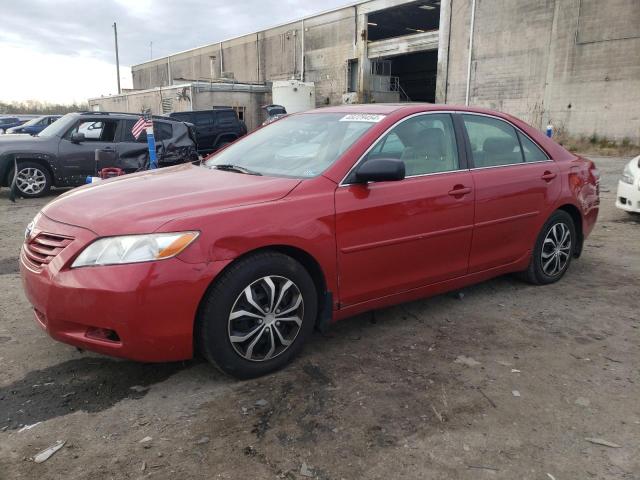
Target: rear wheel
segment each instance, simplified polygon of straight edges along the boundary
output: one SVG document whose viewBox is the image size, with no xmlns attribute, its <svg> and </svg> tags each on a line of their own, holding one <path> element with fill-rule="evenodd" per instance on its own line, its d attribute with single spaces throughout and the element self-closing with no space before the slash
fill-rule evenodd
<svg viewBox="0 0 640 480">
<path fill-rule="evenodd" d="M 549 218 L 543 227 L 537 239 L 527 271 L 522 272 L 522 277 L 527 281 L 533 284 L 549 284 L 557 281 L 564 276 L 570 264 L 575 251 L 576 239 L 576 230 L 573 220 L 569 214 L 562 210 L 558 210 Z"/>
<path fill-rule="evenodd" d="M 302 265 L 288 256 L 275 252 L 263 252 L 240 260 L 219 278 L 206 295 L 198 318 L 196 335 L 200 351 L 207 359 L 225 373 L 240 378 L 250 378 L 260 376 L 280 368 L 290 362 L 300 351 L 305 341 L 312 332 L 317 312 L 317 293 L 312 279 Z"/>
<path fill-rule="evenodd" d="M 19 162 L 17 175 L 15 176 L 16 188 L 21 196 L 27 198 L 33 198 L 40 197 L 48 193 L 51 187 L 52 181 L 51 176 L 47 168 L 36 162 Z M 14 179 L 13 172 L 9 175 L 10 183 Z"/>
</svg>

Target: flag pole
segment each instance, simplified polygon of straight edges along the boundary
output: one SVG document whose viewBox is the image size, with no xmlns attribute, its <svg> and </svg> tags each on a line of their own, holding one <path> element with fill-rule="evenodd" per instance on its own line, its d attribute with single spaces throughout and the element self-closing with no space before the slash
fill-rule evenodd
<svg viewBox="0 0 640 480">
<path fill-rule="evenodd" d="M 119 96 L 122 92 L 121 91 L 120 77 L 119 58 L 118 46 L 117 27 L 116 22 L 115 21 L 113 25 L 115 44 L 116 69 L 117 71 L 117 82 L 118 92 Z"/>
<path fill-rule="evenodd" d="M 146 128 L 149 157 L 149 169 L 156 169 L 158 168 L 156 152 L 155 142 L 152 117 L 150 113 L 146 111 L 145 115 L 145 119 L 150 121 L 150 125 Z"/>
</svg>

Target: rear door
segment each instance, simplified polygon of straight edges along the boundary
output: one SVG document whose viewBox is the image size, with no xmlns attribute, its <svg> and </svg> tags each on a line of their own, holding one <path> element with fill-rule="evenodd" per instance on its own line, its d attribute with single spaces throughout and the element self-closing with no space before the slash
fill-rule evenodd
<svg viewBox="0 0 640 480">
<path fill-rule="evenodd" d="M 63 137 L 59 143 L 58 162 L 68 185 L 79 185 L 84 183 L 87 176 L 94 175 L 96 170 L 95 151 L 101 149 L 108 157 L 111 153 L 115 158 L 116 148 L 116 133 L 118 126 L 118 120 L 106 118 L 81 118 Z M 82 133 L 86 136 L 83 142 L 71 142 L 71 137 L 74 132 Z"/>
<path fill-rule="evenodd" d="M 401 122 L 378 141 L 361 161 L 365 162 L 372 158 L 396 158 L 405 161 L 407 177 L 402 181 L 361 184 L 349 184 L 349 178 L 338 187 L 335 195 L 336 213 L 336 231 L 340 280 L 340 303 L 350 305 L 461 276 L 466 274 L 472 235 L 474 208 L 474 193 L 471 174 L 467 168 L 464 154 L 459 154 L 454 125 L 449 113 L 428 113 L 411 117 Z"/>
<path fill-rule="evenodd" d="M 194 124 L 197 138 L 198 150 L 204 152 L 209 152 L 213 150 L 216 138 L 214 120 L 214 112 L 213 111 L 206 111 L 194 112 Z"/>
<path fill-rule="evenodd" d="M 525 134 L 510 123 L 498 118 L 480 114 L 461 114 L 467 135 L 468 148 L 471 152 L 472 173 L 476 191 L 475 224 L 469 264 L 469 273 L 477 272 L 513 263 L 527 255 L 533 246 L 539 229 L 551 212 L 551 208 L 560 193 L 560 180 L 555 162 Z"/>
<path fill-rule="evenodd" d="M 146 135 L 146 131 L 143 131 L 137 139 L 133 136 L 132 130 L 136 120 L 122 120 L 122 127 L 119 141 L 117 145 L 117 166 L 123 169 L 129 173 L 144 168 L 148 159 L 148 149 Z"/>
</svg>

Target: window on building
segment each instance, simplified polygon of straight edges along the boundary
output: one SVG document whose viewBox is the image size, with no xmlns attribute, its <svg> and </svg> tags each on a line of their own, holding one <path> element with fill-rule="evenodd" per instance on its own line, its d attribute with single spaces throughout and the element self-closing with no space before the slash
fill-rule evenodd
<svg viewBox="0 0 640 480">
<path fill-rule="evenodd" d="M 439 29 L 440 2 L 436 0 L 426 0 L 418 2 L 412 2 L 402 5 L 373 12 L 368 15 L 368 41 L 374 41 L 403 36 L 422 33 Z"/>
<path fill-rule="evenodd" d="M 349 59 L 347 65 L 347 92 L 357 92 L 358 88 L 358 59 Z"/>
</svg>

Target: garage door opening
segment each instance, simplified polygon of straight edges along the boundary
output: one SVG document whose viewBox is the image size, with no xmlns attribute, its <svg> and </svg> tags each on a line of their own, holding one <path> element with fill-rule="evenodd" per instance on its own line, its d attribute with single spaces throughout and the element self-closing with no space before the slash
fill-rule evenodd
<svg viewBox="0 0 640 480">
<path fill-rule="evenodd" d="M 391 63 L 391 74 L 392 78 L 396 78 L 399 86 L 400 100 L 404 101 L 435 102 L 437 70 L 437 51 L 427 51 L 396 56 L 386 60 Z"/>
<path fill-rule="evenodd" d="M 419 1 L 370 13 L 368 16 L 368 41 L 375 41 L 428 32 L 438 30 L 439 26 L 440 6 L 440 1 L 436 0 Z"/>
</svg>

